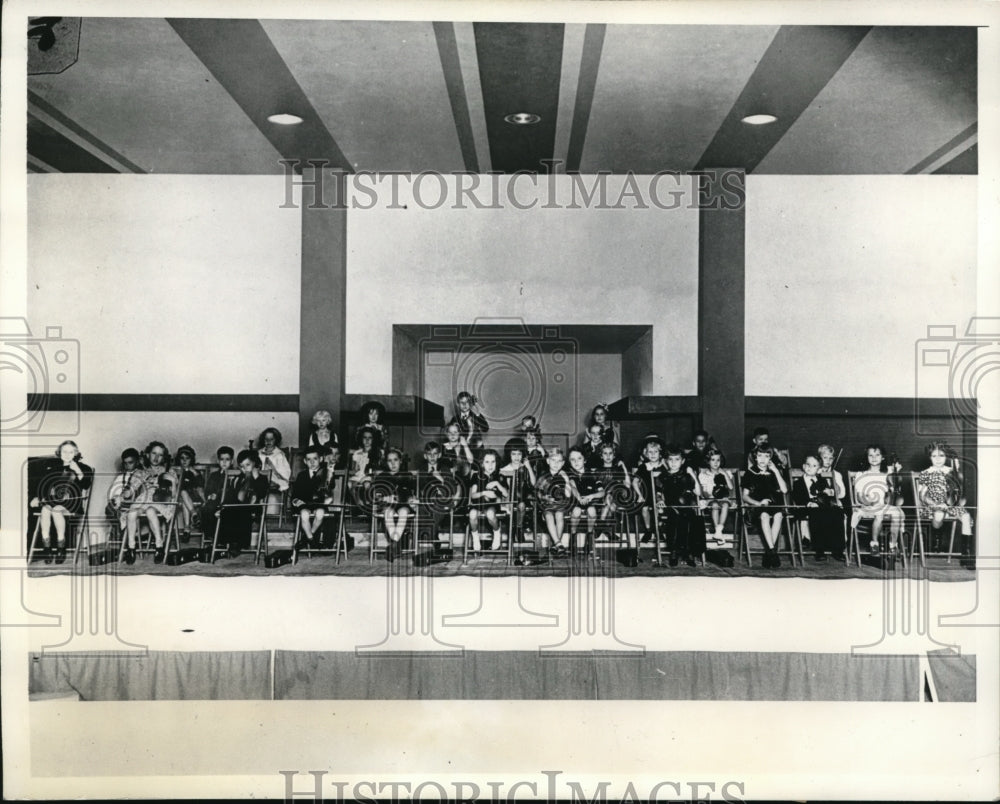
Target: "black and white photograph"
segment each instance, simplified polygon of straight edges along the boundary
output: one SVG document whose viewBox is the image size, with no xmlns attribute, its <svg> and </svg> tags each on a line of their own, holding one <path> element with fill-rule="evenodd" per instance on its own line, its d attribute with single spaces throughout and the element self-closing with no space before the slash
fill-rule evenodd
<svg viewBox="0 0 1000 804">
<path fill-rule="evenodd" d="M 5 798 L 232 798 L 407 800 L 749 801 L 757 799 L 980 800 L 1000 797 L 1000 505 L 993 491 L 1000 475 L 999 8 L 995 2 L 838 4 L 726 2 L 211 3 L 12 0 L 2 8 L 0 340 L 0 645 L 2 649 Z"/>
</svg>

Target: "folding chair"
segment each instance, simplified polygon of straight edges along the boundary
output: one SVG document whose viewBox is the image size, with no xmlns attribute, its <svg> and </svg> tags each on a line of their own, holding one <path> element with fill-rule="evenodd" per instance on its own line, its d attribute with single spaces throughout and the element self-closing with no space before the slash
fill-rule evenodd
<svg viewBox="0 0 1000 804">
<path fill-rule="evenodd" d="M 288 487 L 284 490 L 279 490 L 275 482 L 269 479 L 269 498 L 265 507 L 265 515 L 277 520 L 276 526 L 279 531 L 283 529 L 285 517 L 291 510 L 290 501 L 291 503 L 290 489 L 292 480 L 296 477 L 296 461 L 299 461 L 299 466 L 301 470 L 301 455 L 297 454 L 297 450 L 287 446 L 282 446 L 277 448 L 284 455 L 290 468 L 290 474 L 288 480 Z M 270 501 L 271 495 L 276 495 L 278 499 L 278 510 L 276 514 L 266 512 L 275 504 Z M 268 469 L 263 472 L 271 477 L 272 471 Z"/>
<path fill-rule="evenodd" d="M 301 520 L 297 514 L 293 540 L 293 549 L 292 564 L 297 563 L 299 553 L 304 552 L 309 556 L 333 553 L 336 565 L 340 563 L 341 557 L 346 558 L 347 549 L 346 538 L 346 515 L 348 506 L 347 493 L 348 470 L 334 470 L 331 493 L 332 501 L 324 506 L 325 516 L 321 528 L 319 545 L 310 544 L 300 550 L 298 546 L 301 529 Z M 330 543 L 331 547 L 323 547 L 324 543 Z M 332 529 L 334 535 L 329 535 Z"/>
<path fill-rule="evenodd" d="M 258 515 L 251 517 L 250 526 L 253 527 L 254 519 L 258 519 L 257 530 L 257 545 L 254 551 L 254 563 L 259 564 L 262 553 L 266 555 L 268 544 L 268 539 L 266 523 L 266 514 L 267 500 L 253 503 L 239 502 L 235 496 L 236 492 L 235 482 L 243 472 L 238 469 L 228 469 L 226 473 L 226 481 L 223 486 L 220 498 L 219 512 L 220 516 L 216 518 L 211 548 L 207 557 L 209 563 L 214 564 L 218 553 L 228 553 L 231 546 L 227 544 L 225 550 L 219 547 L 219 538 L 223 519 L 226 511 L 234 511 L 238 509 L 259 509 Z M 264 472 L 269 477 L 270 472 Z"/>
<path fill-rule="evenodd" d="M 910 542 L 910 560 L 912 561 L 915 551 L 919 547 L 921 567 L 926 568 L 926 555 L 938 556 L 945 555 L 947 563 L 951 563 L 953 556 L 962 556 L 961 552 L 955 554 L 954 549 L 955 536 L 961 517 L 945 516 L 942 524 L 950 522 L 950 528 L 948 549 L 946 553 L 933 550 L 927 550 L 925 546 L 923 529 L 926 524 L 929 536 L 934 536 L 930 518 L 923 516 L 921 510 L 919 472 L 911 472 L 910 477 L 914 500 L 914 513 L 916 537 Z"/>
<path fill-rule="evenodd" d="M 164 563 L 166 562 L 166 557 L 171 551 L 172 539 L 179 546 L 179 539 L 177 533 L 177 515 L 176 510 L 180 503 L 181 482 L 178 476 L 174 475 L 177 479 L 173 486 L 169 501 L 158 502 L 154 504 L 167 506 L 173 509 L 173 514 L 167 522 L 163 514 L 158 512 L 157 515 L 161 523 L 163 537 Z M 155 553 L 157 548 L 152 533 L 149 528 L 145 513 L 140 512 L 137 523 L 135 554 L 139 556 L 148 553 Z M 122 563 L 128 542 L 126 525 L 126 530 L 123 534 L 118 554 L 118 562 Z M 151 502 L 147 501 L 132 504 L 133 508 L 136 504 L 141 510 Z"/>
<path fill-rule="evenodd" d="M 848 471 L 849 491 L 852 507 L 852 514 L 846 564 L 849 566 L 853 554 L 859 567 L 861 566 L 861 554 L 858 533 L 860 524 L 871 522 L 874 529 L 875 514 L 861 514 L 861 509 L 871 504 L 871 500 L 861 499 L 858 479 L 864 472 Z M 881 489 L 887 504 L 901 509 L 904 515 L 903 525 L 900 530 L 897 552 L 905 568 L 907 563 L 905 539 L 905 510 L 900 506 L 895 506 L 896 499 L 889 499 L 891 491 L 888 479 L 880 480 L 874 475 L 868 475 L 863 490 L 868 493 L 876 493 Z M 884 523 L 882 536 L 879 542 L 879 553 L 884 558 L 891 555 L 890 539 L 884 532 L 886 528 L 891 527 L 891 523 Z"/>
<path fill-rule="evenodd" d="M 733 475 L 733 470 L 721 469 L 728 477 L 731 485 L 729 495 L 725 498 L 709 500 L 707 505 L 700 510 L 702 523 L 706 531 L 706 549 L 726 550 L 739 548 L 740 502 L 739 487 Z M 731 543 L 727 545 L 725 540 L 720 544 L 711 539 L 713 544 L 709 546 L 709 527 L 714 534 L 715 527 L 712 511 L 712 502 L 725 503 L 729 505 L 723 525 L 722 535 L 726 535 L 727 524 L 732 523 L 730 534 L 732 536 Z"/>
<path fill-rule="evenodd" d="M 373 564 L 377 556 L 384 555 L 388 559 L 388 551 L 390 539 L 386 531 L 384 544 L 379 544 L 380 522 L 384 522 L 384 513 L 387 506 L 381 501 L 377 474 L 354 487 L 354 502 L 363 509 L 370 508 L 369 555 L 369 565 Z M 419 505 L 414 505 L 412 500 L 394 505 L 404 505 L 412 510 L 398 544 L 410 543 L 408 547 L 401 546 L 399 555 L 416 553 L 416 542 L 415 523 L 417 518 L 416 511 Z"/>
<path fill-rule="evenodd" d="M 413 513 L 415 536 L 414 535 L 416 549 L 440 545 L 443 541 L 440 537 L 442 520 L 447 521 L 447 546 L 451 547 L 454 542 L 456 511 L 460 499 L 461 487 L 452 477 L 448 471 L 443 471 L 441 476 L 447 479 L 443 484 L 432 475 L 425 472 L 416 472 L 416 506 Z M 453 485 L 448 482 L 451 478 Z"/>
<path fill-rule="evenodd" d="M 803 524 L 808 525 L 808 509 L 797 506 L 793 503 L 788 508 L 788 518 L 789 526 L 795 528 L 797 543 L 800 549 L 800 554 L 804 554 Z M 790 472 L 789 492 L 796 481 L 804 476 L 803 469 L 793 468 Z M 847 546 L 846 516 L 841 516 L 844 532 L 844 546 Z M 810 533 L 810 540 L 812 543 L 813 537 Z M 789 501 L 793 502 L 789 493 Z"/>
<path fill-rule="evenodd" d="M 72 556 L 71 566 L 75 566 L 82 549 L 89 551 L 90 546 L 88 528 L 91 488 L 81 489 L 79 511 L 69 514 L 66 518 L 66 524 L 65 541 L 67 545 L 67 550 L 72 549 Z M 36 520 L 29 546 L 27 560 L 29 564 L 33 561 L 35 552 L 40 544 L 44 545 L 41 532 L 41 515 Z M 54 538 L 50 535 L 50 544 L 55 544 Z M 69 547 L 72 542 L 72 548 Z"/>
<path fill-rule="evenodd" d="M 479 511 L 478 522 L 480 529 L 480 538 L 481 548 L 478 552 L 480 556 L 503 556 L 508 567 L 513 561 L 514 544 L 513 533 L 513 513 L 514 501 L 512 495 L 509 499 L 500 501 L 478 501 L 469 503 L 469 508 Z M 491 507 L 496 508 L 496 515 L 501 535 L 499 548 L 495 549 L 482 547 L 482 543 L 487 540 L 492 541 L 493 536 L 492 532 L 482 531 L 482 523 L 488 525 L 485 510 Z M 466 522 L 462 556 L 462 563 L 467 564 L 469 560 L 470 545 L 472 540 L 471 522 Z M 504 526 L 505 522 L 507 526 L 506 538 L 504 534 Z"/>
<path fill-rule="evenodd" d="M 734 481 L 739 492 L 742 537 L 740 541 L 740 558 L 745 560 L 748 566 L 752 566 L 752 555 L 765 555 L 765 539 L 753 523 L 752 518 L 753 508 L 745 505 L 742 500 L 742 479 L 747 470 L 734 470 L 736 474 Z M 781 505 L 783 512 L 782 524 L 775 545 L 775 552 L 780 556 L 786 556 L 794 568 L 797 556 L 800 564 L 804 566 L 804 557 L 801 541 L 791 527 L 789 514 L 790 504 L 788 493 L 785 493 Z M 756 535 L 761 544 L 761 548 L 751 548 L 750 535 Z M 779 547 L 784 534 L 786 548 Z"/>
</svg>

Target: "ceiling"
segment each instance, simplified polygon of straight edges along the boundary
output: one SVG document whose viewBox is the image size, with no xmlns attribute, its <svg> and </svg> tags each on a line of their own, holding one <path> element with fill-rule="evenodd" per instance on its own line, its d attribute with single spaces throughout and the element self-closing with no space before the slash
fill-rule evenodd
<svg viewBox="0 0 1000 804">
<path fill-rule="evenodd" d="M 28 76 L 28 170 L 35 172 L 87 172 L 277 174 L 286 171 L 280 160 L 322 160 L 349 171 L 546 171 L 554 159 L 557 171 L 635 173 L 737 166 L 755 174 L 977 173 L 977 30 L 970 27 L 727 26 L 95 18 L 80 22 L 77 59 L 60 71 Z M 541 121 L 531 126 L 513 126 L 503 118 L 518 111 L 540 115 Z M 300 125 L 282 126 L 266 121 L 274 113 L 292 113 L 304 119 Z M 750 126 L 741 119 L 762 112 L 778 117 L 771 125 Z M 72 53 L 77 43 L 69 32 L 49 50 Z"/>
</svg>

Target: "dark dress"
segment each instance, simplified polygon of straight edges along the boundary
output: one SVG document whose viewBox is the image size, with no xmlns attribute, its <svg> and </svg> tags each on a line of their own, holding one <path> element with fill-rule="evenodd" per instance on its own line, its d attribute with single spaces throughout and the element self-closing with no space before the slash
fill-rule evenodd
<svg viewBox="0 0 1000 804">
<path fill-rule="evenodd" d="M 769 471 L 760 472 L 753 468 L 743 473 L 740 485 L 744 489 L 748 491 L 752 499 L 756 500 L 771 499 L 771 504 L 764 506 L 746 506 L 745 510 L 749 511 L 751 521 L 759 528 L 761 516 L 766 513 L 772 515 L 784 512 L 783 495 L 777 480 L 773 473 Z"/>
</svg>

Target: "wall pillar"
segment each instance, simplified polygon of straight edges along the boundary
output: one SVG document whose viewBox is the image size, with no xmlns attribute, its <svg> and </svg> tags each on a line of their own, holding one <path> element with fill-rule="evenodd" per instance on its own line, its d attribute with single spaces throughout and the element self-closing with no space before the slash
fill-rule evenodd
<svg viewBox="0 0 1000 804">
<path fill-rule="evenodd" d="M 708 169 L 697 174 L 699 209 L 699 310 L 698 359 L 699 395 L 702 401 L 703 425 L 725 453 L 729 467 L 741 465 L 745 446 L 744 407 L 745 383 L 745 172 L 737 169 Z"/>
<path fill-rule="evenodd" d="M 333 417 L 332 431 L 339 434 L 342 420 L 341 411 L 345 382 L 346 285 L 346 233 L 347 211 L 345 199 L 346 175 L 308 166 L 303 167 L 301 199 L 302 221 L 299 406 L 300 424 L 298 445 L 305 445 L 310 432 L 310 420 L 316 409 L 329 409 Z"/>
</svg>

